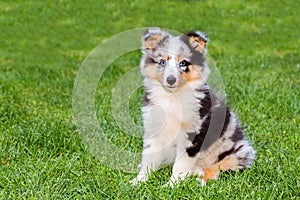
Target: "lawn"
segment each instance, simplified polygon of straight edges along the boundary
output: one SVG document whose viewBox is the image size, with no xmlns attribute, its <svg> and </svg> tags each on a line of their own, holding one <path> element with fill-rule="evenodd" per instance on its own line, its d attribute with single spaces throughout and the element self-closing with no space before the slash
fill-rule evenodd
<svg viewBox="0 0 300 200">
<path fill-rule="evenodd" d="M 277 0 L 255 1 L 198 1 L 194 0 L 150 1 L 68 1 L 6 0 L 0 2 L 0 199 L 300 199 L 300 193 L 300 55 L 300 1 L 281 1 Z M 76 91 L 78 79 L 85 62 L 92 56 L 92 50 L 104 41 L 122 32 L 139 28 L 154 26 L 162 27 L 181 32 L 192 30 L 203 30 L 209 35 L 210 41 L 208 48 L 209 56 L 214 62 L 221 75 L 228 102 L 234 112 L 238 115 L 248 137 L 257 152 L 256 161 L 252 168 L 241 173 L 222 174 L 218 181 L 209 181 L 206 187 L 201 187 L 199 183 L 192 178 L 186 180 L 173 189 L 162 187 L 167 181 L 171 173 L 171 167 L 167 166 L 152 175 L 147 183 L 132 187 L 128 182 L 136 176 L 136 171 L 129 171 L 127 167 L 133 165 L 140 159 L 131 156 L 141 154 L 141 119 L 140 112 L 142 89 L 139 84 L 141 79 L 137 74 L 137 68 L 141 54 L 139 50 L 132 50 L 114 60 L 96 80 L 92 104 L 85 107 L 95 109 L 97 124 L 103 132 L 106 143 L 103 146 L 102 138 L 92 137 L 83 137 L 82 121 L 78 122 L 78 110 L 76 110 Z M 87 71 L 87 80 L 92 79 L 96 74 Z M 139 44 L 140 36 L 135 41 L 124 43 L 130 45 Z M 104 146 L 113 146 L 122 151 L 111 151 Z M 130 93 L 118 83 L 122 83 L 132 89 Z M 99 145 L 106 151 L 103 156 L 98 150 Z M 108 48 L 107 55 L 114 52 Z M 120 95 L 126 99 L 117 99 Z"/>
</svg>

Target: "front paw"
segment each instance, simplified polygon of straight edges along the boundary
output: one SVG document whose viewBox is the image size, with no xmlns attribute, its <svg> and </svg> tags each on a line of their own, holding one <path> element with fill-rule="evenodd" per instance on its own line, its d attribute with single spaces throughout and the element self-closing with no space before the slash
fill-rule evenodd
<svg viewBox="0 0 300 200">
<path fill-rule="evenodd" d="M 134 186 L 135 186 L 147 181 L 147 177 L 145 176 L 139 177 L 139 176 L 135 178 L 130 181 L 130 184 Z"/>
<path fill-rule="evenodd" d="M 201 178 L 196 178 L 197 181 L 199 181 L 202 187 L 206 186 L 206 181 Z"/>
<path fill-rule="evenodd" d="M 140 182 L 138 179 L 139 178 L 135 178 L 131 180 L 130 179 L 129 183 L 134 186 L 138 185 Z"/>
<path fill-rule="evenodd" d="M 172 188 L 176 187 L 177 184 L 187 176 L 176 176 L 173 174 L 170 179 L 164 186 L 164 187 L 168 187 Z"/>
<path fill-rule="evenodd" d="M 170 180 L 165 184 L 164 183 L 163 188 L 174 188 L 176 185 L 176 183 Z"/>
</svg>

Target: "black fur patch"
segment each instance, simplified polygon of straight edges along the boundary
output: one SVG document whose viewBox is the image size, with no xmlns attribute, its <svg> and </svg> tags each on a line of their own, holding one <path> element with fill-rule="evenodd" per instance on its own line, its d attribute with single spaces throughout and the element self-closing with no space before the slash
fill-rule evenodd
<svg viewBox="0 0 300 200">
<path fill-rule="evenodd" d="M 203 92 L 205 95 L 205 97 L 201 99 L 200 100 L 200 104 L 201 106 L 199 111 L 200 113 L 200 117 L 201 119 L 208 114 L 208 113 L 211 109 L 211 103 L 212 105 L 211 100 L 210 93 L 208 89 L 204 89 L 206 90 L 198 90 L 199 92 Z"/>
<path fill-rule="evenodd" d="M 208 148 L 212 144 L 219 138 L 222 137 L 227 129 L 230 119 L 231 115 L 229 109 L 224 102 L 219 100 L 216 95 L 210 94 L 209 89 L 200 89 L 199 92 L 203 92 L 206 96 L 200 100 L 200 104 L 201 106 L 199 110 L 200 119 L 204 119 L 201 125 L 199 132 L 194 137 L 192 142 L 193 146 L 187 148 L 186 150 L 189 156 L 193 157 L 199 152 L 201 148 L 204 150 Z M 205 142 L 204 144 L 204 140 L 206 140 Z"/>
<path fill-rule="evenodd" d="M 187 152 L 190 157 L 194 157 L 200 150 L 201 147 L 203 143 L 209 128 L 211 116 L 211 112 L 209 111 L 206 116 L 206 118 L 203 122 L 200 129 L 198 134 L 195 135 L 193 140 L 192 143 L 194 145 L 186 149 Z"/>
<path fill-rule="evenodd" d="M 188 73 L 190 70 L 188 65 L 184 71 L 186 73 Z"/>
<path fill-rule="evenodd" d="M 234 153 L 238 152 L 244 145 L 239 146 L 236 150 L 235 148 Z"/>
<path fill-rule="evenodd" d="M 244 138 L 242 129 L 238 124 L 234 133 L 230 138 L 232 141 L 232 142 L 236 142 L 244 139 Z"/>
<path fill-rule="evenodd" d="M 231 115 L 230 111 L 228 107 L 226 107 L 226 112 L 224 124 L 220 137 L 222 137 L 227 129 L 228 125 L 230 121 Z"/>
<path fill-rule="evenodd" d="M 223 116 L 218 116 L 219 114 L 223 114 L 223 111 L 226 110 L 225 113 L 225 117 L 224 124 L 220 137 L 222 137 L 227 129 L 231 117 L 231 113 L 228 106 L 226 106 L 225 102 L 221 99 L 220 99 L 215 95 L 212 93 L 207 89 L 202 89 L 198 91 L 205 93 L 205 97 L 200 101 L 201 106 L 200 111 L 199 109 L 201 119 L 205 116 L 213 109 L 214 118 L 215 117 L 217 117 L 218 118 Z M 218 105 L 218 107 L 215 106 Z"/>
<path fill-rule="evenodd" d="M 200 100 L 200 104 L 201 106 L 199 112 L 201 120 L 202 119 L 203 119 L 205 115 L 206 119 L 203 122 L 199 131 L 194 137 L 192 143 L 194 145 L 186 149 L 187 152 L 190 157 L 193 157 L 199 152 L 209 128 L 211 115 L 211 99 L 209 89 L 205 89 L 207 88 L 203 89 L 196 90 L 199 92 L 203 92 L 205 95 L 205 97 L 201 99 L 198 100 Z"/>
<path fill-rule="evenodd" d="M 225 151 L 222 153 L 218 155 L 218 161 L 216 162 L 219 162 L 225 158 L 227 156 L 235 152 L 235 150 L 233 146 L 232 148 L 226 151 Z"/>
<path fill-rule="evenodd" d="M 204 141 L 206 133 L 204 135 L 200 133 L 196 135 L 192 143 L 194 145 L 186 149 L 186 151 L 190 157 L 193 157 L 199 152 L 202 145 Z"/>
<path fill-rule="evenodd" d="M 218 161 L 216 162 L 218 162 L 224 159 L 225 157 L 231 155 L 229 154 L 233 154 L 237 152 L 241 149 L 242 149 L 244 145 L 240 145 L 237 149 L 235 146 L 233 147 L 229 150 L 222 153 L 218 156 Z"/>
</svg>

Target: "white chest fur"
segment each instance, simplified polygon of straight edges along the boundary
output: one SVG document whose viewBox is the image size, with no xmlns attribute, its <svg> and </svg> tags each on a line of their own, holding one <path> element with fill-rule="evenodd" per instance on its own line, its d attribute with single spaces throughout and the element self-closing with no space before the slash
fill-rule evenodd
<svg viewBox="0 0 300 200">
<path fill-rule="evenodd" d="M 200 119 L 199 114 L 199 103 L 193 90 L 189 88 L 183 88 L 176 92 L 170 92 L 161 87 L 156 87 L 149 90 L 150 97 L 152 104 L 148 106 L 143 107 L 143 117 L 146 137 L 158 135 L 162 134 L 170 138 L 176 138 L 180 132 L 188 133 L 189 132 L 196 132 L 199 128 Z"/>
</svg>

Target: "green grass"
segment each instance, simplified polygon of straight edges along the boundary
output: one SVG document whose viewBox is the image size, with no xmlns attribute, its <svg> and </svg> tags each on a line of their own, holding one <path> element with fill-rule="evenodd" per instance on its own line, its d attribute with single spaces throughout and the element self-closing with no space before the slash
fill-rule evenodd
<svg viewBox="0 0 300 200">
<path fill-rule="evenodd" d="M 285 1 L 187 1 L 115 1 L 108 3 L 104 1 L 38 1 L 34 0 L 24 1 L 0 1 L 0 199 L 299 199 L 300 193 L 299 169 L 300 99 L 300 17 L 300 2 L 291 0 Z M 194 179 L 188 179 L 174 189 L 160 187 L 167 182 L 171 172 L 171 167 L 166 167 L 153 174 L 148 183 L 134 188 L 127 182 L 137 174 L 129 173 L 107 166 L 94 157 L 85 147 L 81 140 L 73 118 L 72 107 L 72 91 L 77 72 L 81 64 L 91 51 L 102 41 L 122 31 L 149 26 L 158 26 L 184 32 L 195 29 L 203 30 L 210 35 L 209 55 L 216 63 L 222 75 L 229 103 L 240 119 L 258 154 L 253 168 L 242 173 L 222 174 L 218 181 L 212 181 L 202 188 Z M 136 51 L 125 55 L 113 63 L 105 72 L 100 81 L 96 94 L 96 105 L 99 123 L 107 133 L 115 133 L 110 138 L 114 144 L 125 150 L 140 151 L 141 139 L 127 136 L 126 131 L 117 127 L 111 113 L 110 101 L 113 87 L 124 73 L 138 65 L 140 53 Z M 138 89 L 131 98 L 129 105 L 131 117 L 137 125 L 141 125 L 140 110 L 142 89 Z"/>
</svg>

